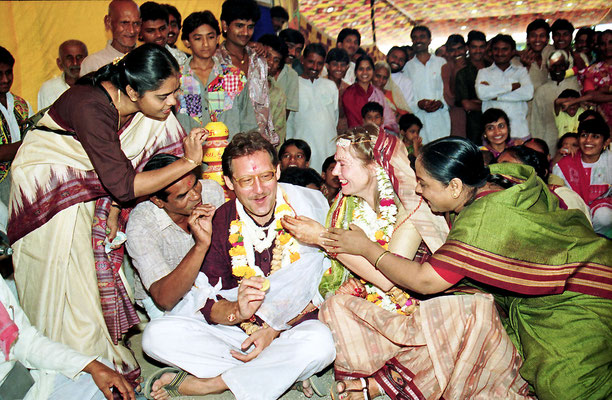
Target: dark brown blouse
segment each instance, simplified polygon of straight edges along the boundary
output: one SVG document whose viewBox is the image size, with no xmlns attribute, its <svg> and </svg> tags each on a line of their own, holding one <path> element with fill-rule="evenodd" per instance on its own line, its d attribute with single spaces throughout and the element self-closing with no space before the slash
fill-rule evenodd
<svg viewBox="0 0 612 400">
<path fill-rule="evenodd" d="M 117 200 L 121 202 L 126 202 L 134 199 L 134 180 L 136 172 L 122 150 L 117 129 L 118 123 L 118 113 L 106 91 L 100 87 L 84 85 L 75 85 L 61 95 L 51 107 L 49 111 L 50 116 L 65 130 L 74 133 L 92 162 L 94 168 L 106 190 Z"/>
</svg>

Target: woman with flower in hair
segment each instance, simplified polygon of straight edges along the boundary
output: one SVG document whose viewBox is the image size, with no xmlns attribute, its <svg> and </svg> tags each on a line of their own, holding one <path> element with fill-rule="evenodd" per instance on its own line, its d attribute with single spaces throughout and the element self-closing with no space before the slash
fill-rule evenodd
<svg viewBox="0 0 612 400">
<path fill-rule="evenodd" d="M 326 226 L 345 229 L 356 226 L 363 230 L 371 241 L 403 257 L 423 261 L 445 241 L 448 228 L 443 218 L 432 214 L 427 205 L 414 192 L 416 181 L 414 173 L 410 166 L 405 147 L 396 137 L 368 126 L 353 128 L 337 137 L 336 165 L 332 173 L 338 176 L 341 184 L 341 192 L 332 205 L 327 217 Z M 371 271 L 374 264 L 362 257 L 348 254 L 330 254 L 333 258 L 331 267 L 324 275 L 319 288 L 321 295 L 326 299 L 339 292 L 356 296 L 364 301 L 378 305 L 382 314 L 397 315 L 409 315 L 417 308 L 418 301 L 377 271 Z M 283 225 L 304 242 L 321 245 L 320 235 L 327 228 L 303 217 L 285 217 Z M 364 377 L 349 369 L 345 370 L 336 369 L 337 376 L 344 378 Z M 336 390 L 350 392 L 352 383 L 341 382 Z M 392 389 L 373 385 L 370 389 L 371 395 Z M 371 383 L 364 379 L 363 385 Z"/>
<path fill-rule="evenodd" d="M 222 63 L 215 54 L 217 50 L 220 30 L 218 21 L 210 11 L 203 11 L 190 14 L 185 20 L 183 24 L 181 37 L 186 47 L 191 50 L 192 55 L 181 67 L 181 89 L 179 95 L 180 105 L 178 109 L 177 118 L 183 127 L 187 130 L 197 127 L 205 126 L 210 121 L 221 121 L 227 126 L 230 140 L 236 133 L 258 129 L 253 107 L 250 101 L 246 75 L 237 67 Z"/>
</svg>

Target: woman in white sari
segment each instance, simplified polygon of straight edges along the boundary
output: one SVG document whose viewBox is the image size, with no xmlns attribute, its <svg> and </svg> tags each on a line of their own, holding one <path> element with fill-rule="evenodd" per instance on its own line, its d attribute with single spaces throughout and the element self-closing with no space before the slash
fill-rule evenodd
<svg viewBox="0 0 612 400">
<path fill-rule="evenodd" d="M 203 139 L 207 138 L 203 129 L 194 130 L 187 137 L 171 112 L 176 103 L 175 94 L 179 88 L 178 65 L 170 53 L 159 46 L 150 44 L 142 46 L 80 81 L 61 96 L 26 137 L 14 160 L 8 236 L 13 244 L 16 283 L 21 304 L 32 323 L 44 334 L 85 354 L 98 356 L 108 360 L 133 383 L 141 372 L 133 355 L 121 342 L 123 333 L 139 321 L 119 274 L 124 249 L 105 252 L 104 239 L 114 237 L 115 231 L 106 223 L 109 213 L 119 213 L 119 229 L 123 231 L 130 208 L 135 199 L 160 190 L 201 164 Z M 169 166 L 155 171 L 141 172 L 144 165 L 150 157 L 159 152 L 182 154 L 184 149 L 184 156 Z"/>
</svg>

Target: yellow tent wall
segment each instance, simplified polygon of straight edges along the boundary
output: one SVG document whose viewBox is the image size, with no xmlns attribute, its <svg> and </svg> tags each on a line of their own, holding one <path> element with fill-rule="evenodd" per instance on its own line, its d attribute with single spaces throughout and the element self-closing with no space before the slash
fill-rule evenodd
<svg viewBox="0 0 612 400">
<path fill-rule="evenodd" d="M 103 48 L 110 37 L 110 32 L 105 32 L 103 18 L 107 13 L 109 1 L 90 0 L 92 1 L 0 1 L 0 13 L 2 20 L 0 27 L 0 45 L 8 49 L 16 60 L 14 71 L 14 81 L 11 91 L 27 99 L 35 110 L 37 110 L 37 93 L 42 83 L 60 73 L 56 63 L 59 45 L 65 40 L 76 39 L 83 41 L 87 46 L 90 54 Z M 158 2 L 174 5 L 184 18 L 194 11 L 210 10 L 219 18 L 222 0 L 164 0 Z M 145 1 L 137 1 L 139 5 Z"/>
</svg>

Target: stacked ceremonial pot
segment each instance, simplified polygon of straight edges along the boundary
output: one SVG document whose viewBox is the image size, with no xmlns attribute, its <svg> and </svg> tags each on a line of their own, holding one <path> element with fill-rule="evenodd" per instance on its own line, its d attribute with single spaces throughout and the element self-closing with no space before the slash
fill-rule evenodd
<svg viewBox="0 0 612 400">
<path fill-rule="evenodd" d="M 210 122 L 204 128 L 209 132 L 209 136 L 203 146 L 204 150 L 203 162 L 209 166 L 203 174 L 203 179 L 212 179 L 221 185 L 224 190 L 226 200 L 230 199 L 229 190 L 226 186 L 223 178 L 222 165 L 221 161 L 223 153 L 228 144 L 228 129 L 224 123 L 220 122 Z"/>
</svg>

